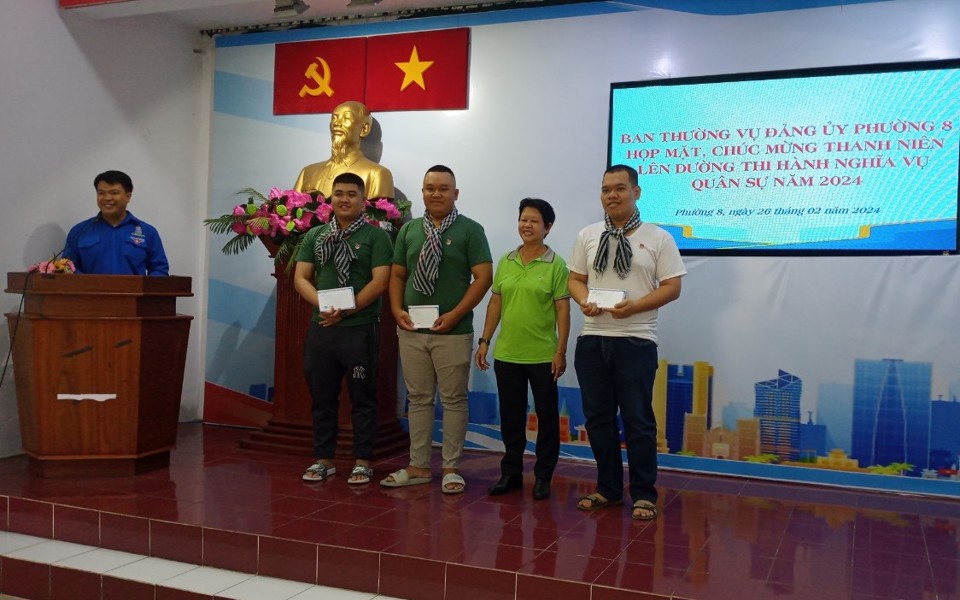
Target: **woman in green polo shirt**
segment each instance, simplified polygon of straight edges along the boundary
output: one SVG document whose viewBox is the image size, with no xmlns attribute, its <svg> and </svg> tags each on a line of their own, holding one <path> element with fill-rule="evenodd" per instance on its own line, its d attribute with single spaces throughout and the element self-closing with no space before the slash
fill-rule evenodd
<svg viewBox="0 0 960 600">
<path fill-rule="evenodd" d="M 559 417 L 557 380 L 566 370 L 566 351 L 570 323 L 569 312 L 568 271 L 565 261 L 544 243 L 555 220 L 554 209 L 542 199 L 526 198 L 520 202 L 518 229 L 522 244 L 502 257 L 497 266 L 483 330 L 475 357 L 478 368 L 485 371 L 490 367 L 487 361 L 489 342 L 498 326 L 502 325 L 493 354 L 498 390 L 502 440 L 505 446 L 505 454 L 501 462 L 501 478 L 488 490 L 491 495 L 498 495 L 522 488 L 523 456 L 526 447 L 527 395 L 528 385 L 532 389 L 537 420 L 537 430 L 534 499 L 549 498 L 551 478 L 559 457 Z"/>
</svg>

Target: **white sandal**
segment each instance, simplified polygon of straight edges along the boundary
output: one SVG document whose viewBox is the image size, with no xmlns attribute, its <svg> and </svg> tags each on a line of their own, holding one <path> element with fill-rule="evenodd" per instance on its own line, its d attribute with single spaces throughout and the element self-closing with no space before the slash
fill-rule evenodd
<svg viewBox="0 0 960 600">
<path fill-rule="evenodd" d="M 353 467 L 353 468 L 347 481 L 347 483 L 356 485 L 363 484 L 369 484 L 374 474 L 372 467 L 358 464 Z"/>
<path fill-rule="evenodd" d="M 465 481 L 462 476 L 457 473 L 449 473 L 443 476 L 441 486 L 442 492 L 446 494 L 458 494 L 464 492 L 466 486 Z M 459 485 L 459 487 L 452 488 L 446 487 L 449 485 Z"/>
<path fill-rule="evenodd" d="M 392 488 L 403 487 L 428 483 L 432 480 L 432 476 L 424 477 L 411 477 L 408 471 L 404 468 L 394 472 L 389 475 L 385 479 L 380 482 L 380 486 Z"/>
<path fill-rule="evenodd" d="M 328 467 L 320 461 L 318 461 L 306 469 L 302 476 L 302 480 L 310 482 L 320 482 L 325 480 L 330 476 L 336 473 L 336 468 L 333 466 Z"/>
</svg>

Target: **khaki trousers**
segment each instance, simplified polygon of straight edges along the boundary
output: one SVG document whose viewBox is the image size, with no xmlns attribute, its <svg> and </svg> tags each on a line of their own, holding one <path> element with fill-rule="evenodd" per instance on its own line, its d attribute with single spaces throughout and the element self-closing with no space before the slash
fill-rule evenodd
<svg viewBox="0 0 960 600">
<path fill-rule="evenodd" d="M 410 465 L 430 470 L 435 398 L 438 392 L 443 411 L 442 430 L 443 438 L 442 449 L 443 469 L 457 469 L 462 454 L 468 421 L 468 405 L 467 392 L 473 343 L 473 333 L 452 335 L 442 335 L 414 332 L 398 329 L 399 354 L 409 402 L 408 415 L 410 438 Z"/>
</svg>

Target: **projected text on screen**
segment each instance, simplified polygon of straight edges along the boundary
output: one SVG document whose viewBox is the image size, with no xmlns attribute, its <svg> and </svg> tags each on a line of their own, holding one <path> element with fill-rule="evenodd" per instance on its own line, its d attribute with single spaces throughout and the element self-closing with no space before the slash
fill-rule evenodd
<svg viewBox="0 0 960 600">
<path fill-rule="evenodd" d="M 936 253 L 957 251 L 958 179 L 960 164 L 960 61 L 933 62 L 623 83 L 612 84 L 609 150 L 609 164 L 625 163 L 638 169 L 642 193 L 639 203 L 642 218 L 671 230 L 683 252 L 712 254 L 843 253 Z"/>
</svg>

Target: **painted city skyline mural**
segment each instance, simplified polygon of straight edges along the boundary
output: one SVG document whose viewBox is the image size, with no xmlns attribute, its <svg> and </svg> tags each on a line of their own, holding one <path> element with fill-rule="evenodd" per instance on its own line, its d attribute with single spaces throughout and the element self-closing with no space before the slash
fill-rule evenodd
<svg viewBox="0 0 960 600">
<path fill-rule="evenodd" d="M 957 468 L 960 457 L 960 437 L 955 435 L 960 426 L 960 380 L 949 385 L 949 397 L 931 397 L 932 362 L 914 362 L 896 358 L 871 359 L 855 358 L 850 366 L 851 381 L 822 383 L 813 391 L 804 389 L 803 378 L 782 368 L 769 379 L 755 382 L 753 399 L 728 402 L 717 411 L 714 405 L 714 366 L 705 361 L 675 365 L 662 358 L 654 390 L 654 405 L 658 423 L 658 449 L 665 454 L 804 467 L 836 471 L 958 480 Z M 564 455 L 576 458 L 592 458 L 585 430 L 579 388 L 561 387 L 561 438 Z M 471 391 L 470 395 L 471 441 L 477 448 L 496 448 L 499 435 L 496 393 Z M 532 451 L 537 423 L 531 402 L 528 406 L 528 449 Z M 815 410 L 800 410 L 804 394 L 816 393 Z"/>
</svg>

